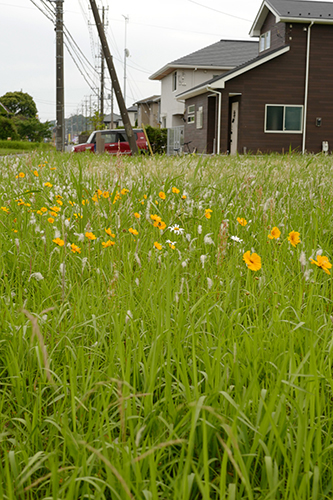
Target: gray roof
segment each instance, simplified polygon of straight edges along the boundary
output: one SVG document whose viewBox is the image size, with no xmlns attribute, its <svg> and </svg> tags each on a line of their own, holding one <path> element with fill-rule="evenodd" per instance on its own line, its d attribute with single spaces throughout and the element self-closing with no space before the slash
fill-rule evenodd
<svg viewBox="0 0 333 500">
<path fill-rule="evenodd" d="M 294 18 L 304 19 L 333 20 L 333 2 L 325 2 L 297 0 L 267 0 L 267 4 L 283 19 L 289 18 L 296 19 Z"/>
<path fill-rule="evenodd" d="M 149 97 L 148 97 L 144 99 L 138 101 L 134 104 L 144 104 L 154 102 L 158 102 L 161 98 L 161 96 L 159 95 L 154 95 Z"/>
<path fill-rule="evenodd" d="M 218 69 L 230 69 L 235 67 L 258 55 L 258 42 L 250 40 L 246 41 L 236 40 L 220 40 L 220 41 L 190 54 L 175 60 L 165 66 L 151 76 L 150 79 L 160 79 L 173 71 L 174 69 L 187 67 L 192 68 L 203 68 L 207 69 L 211 68 Z"/>
</svg>

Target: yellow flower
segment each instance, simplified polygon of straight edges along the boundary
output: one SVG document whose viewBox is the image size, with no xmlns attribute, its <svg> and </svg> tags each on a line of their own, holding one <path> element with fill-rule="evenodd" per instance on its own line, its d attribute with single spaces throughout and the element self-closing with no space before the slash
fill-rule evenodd
<svg viewBox="0 0 333 500">
<path fill-rule="evenodd" d="M 294 247 L 301 242 L 299 238 L 300 234 L 299 232 L 293 231 L 289 233 L 288 240 Z"/>
<path fill-rule="evenodd" d="M 121 195 L 125 195 L 130 191 L 128 189 L 124 188 L 121 190 Z"/>
<path fill-rule="evenodd" d="M 96 238 L 96 236 L 91 232 L 86 232 L 85 235 L 89 240 L 95 240 Z"/>
<path fill-rule="evenodd" d="M 57 199 L 56 201 L 61 207 L 63 204 L 63 202 L 59 199 Z"/>
<path fill-rule="evenodd" d="M 98 202 L 98 197 L 96 193 L 95 193 L 93 197 L 92 196 L 92 200 L 96 203 Z"/>
<path fill-rule="evenodd" d="M 138 235 L 139 234 L 138 231 L 132 228 L 129 228 L 129 232 L 134 235 Z"/>
<path fill-rule="evenodd" d="M 83 199 L 82 201 L 82 205 L 86 206 L 84 205 L 88 204 L 87 205 L 89 204 L 89 200 L 87 199 Z"/>
<path fill-rule="evenodd" d="M 173 193 L 177 194 L 181 191 L 175 187 L 173 187 L 172 190 Z"/>
<path fill-rule="evenodd" d="M 145 200 L 147 199 L 147 195 L 146 194 L 143 196 Z"/>
<path fill-rule="evenodd" d="M 18 174 L 19 179 L 20 178 L 24 178 L 25 177 L 25 173 L 21 172 Z"/>
<path fill-rule="evenodd" d="M 188 197 L 186 195 L 182 195 L 181 199 L 182 198 L 184 200 Z"/>
<path fill-rule="evenodd" d="M 109 198 L 110 195 L 108 191 L 104 191 L 103 194 L 103 196 L 105 199 Z"/>
<path fill-rule="evenodd" d="M 50 210 L 50 215 L 53 217 L 57 217 L 58 216 L 57 212 L 51 211 Z"/>
<path fill-rule="evenodd" d="M 42 215 L 44 213 L 40 210 L 36 210 L 38 211 L 36 212 L 38 215 Z"/>
<path fill-rule="evenodd" d="M 73 214 L 77 220 L 77 218 L 81 218 L 82 220 L 83 216 L 84 215 L 75 213 Z"/>
<path fill-rule="evenodd" d="M 247 221 L 243 218 L 238 217 L 237 220 L 238 221 L 240 225 L 245 226 L 247 223 Z"/>
<path fill-rule="evenodd" d="M 159 216 L 155 214 L 156 215 L 150 215 L 150 218 L 155 222 L 159 222 L 161 221 L 161 217 L 159 217 Z"/>
<path fill-rule="evenodd" d="M 64 246 L 64 240 L 63 240 L 59 238 L 54 238 L 56 239 L 51 240 L 55 243 L 60 246 Z"/>
<path fill-rule="evenodd" d="M 76 245 L 73 242 L 71 245 L 71 251 L 74 253 L 81 253 L 81 249 Z"/>
<path fill-rule="evenodd" d="M 326 274 L 331 274 L 329 270 L 328 269 L 332 268 L 332 264 L 331 264 L 326 256 L 317 255 L 317 261 L 316 261 L 313 259 L 311 259 L 311 263 L 316 265 L 324 270 Z"/>
<path fill-rule="evenodd" d="M 261 258 L 258 254 L 254 253 L 250 254 L 250 251 L 248 251 L 243 255 L 243 259 L 250 270 L 256 271 L 261 269 Z"/>
<path fill-rule="evenodd" d="M 45 187 L 50 187 L 50 189 L 53 185 L 49 182 L 47 182 L 45 183 L 44 184 Z"/>
<path fill-rule="evenodd" d="M 73 203 L 70 199 L 68 202 L 71 206 L 74 206 L 74 201 Z"/>
<path fill-rule="evenodd" d="M 138 213 L 134 213 L 134 217 L 137 219 L 140 219 L 141 215 Z"/>
<path fill-rule="evenodd" d="M 271 239 L 278 239 L 280 237 L 281 233 L 281 232 L 277 227 L 273 227 L 270 233 L 269 235 L 268 233 L 268 238 Z"/>
<path fill-rule="evenodd" d="M 153 225 L 161 230 L 164 230 L 166 227 L 166 223 L 161 220 L 157 221 L 155 221 Z"/>
<path fill-rule="evenodd" d="M 1 207 L 1 210 L 8 214 L 9 212 L 9 211 L 8 207 Z"/>
<path fill-rule="evenodd" d="M 161 250 L 162 249 L 162 245 L 156 241 L 155 243 L 154 241 L 154 245 L 157 250 Z"/>
<path fill-rule="evenodd" d="M 114 242 L 110 240 L 109 240 L 105 242 L 102 242 L 103 249 L 104 248 L 110 247 L 115 245 L 115 242 Z"/>
<path fill-rule="evenodd" d="M 33 173 L 37 178 L 39 175 L 38 171 L 36 170 L 34 170 Z"/>
<path fill-rule="evenodd" d="M 164 192 L 162 191 L 160 192 L 159 193 L 159 197 L 163 200 L 167 199 L 166 198 L 166 196 Z"/>
<path fill-rule="evenodd" d="M 205 209 L 205 214 L 204 214 L 207 219 L 210 219 L 211 217 L 212 210 L 210 209 Z"/>
<path fill-rule="evenodd" d="M 111 229 L 109 228 L 107 229 L 105 229 L 106 234 L 107 234 L 111 237 L 115 238 L 115 234 L 112 234 Z"/>
<path fill-rule="evenodd" d="M 41 212 L 45 213 L 49 210 L 45 207 L 42 207 L 41 210 Z"/>
<path fill-rule="evenodd" d="M 54 224 L 54 218 L 49 217 L 48 220 L 48 222 L 52 224 L 53 222 Z"/>
</svg>

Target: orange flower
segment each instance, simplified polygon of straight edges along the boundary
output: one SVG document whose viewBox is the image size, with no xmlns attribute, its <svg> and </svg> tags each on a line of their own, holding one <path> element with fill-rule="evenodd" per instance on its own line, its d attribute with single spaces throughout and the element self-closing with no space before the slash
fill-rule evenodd
<svg viewBox="0 0 333 500">
<path fill-rule="evenodd" d="M 64 240 L 63 240 L 58 237 L 58 238 L 53 239 L 52 241 L 58 245 L 60 246 L 64 246 Z"/>
<path fill-rule="evenodd" d="M 299 232 L 293 231 L 289 233 L 288 240 L 294 247 L 301 242 L 299 238 L 300 234 Z"/>
<path fill-rule="evenodd" d="M 73 242 L 71 245 L 71 251 L 74 253 L 81 253 L 81 249 L 76 245 Z"/>
<path fill-rule="evenodd" d="M 157 250 L 161 250 L 162 249 L 162 245 L 156 241 L 155 243 L 154 241 L 154 245 Z"/>
<path fill-rule="evenodd" d="M 278 239 L 280 237 L 281 233 L 281 232 L 277 227 L 273 227 L 269 235 L 268 236 L 269 239 Z"/>
<path fill-rule="evenodd" d="M 317 255 L 317 260 L 311 259 L 311 263 L 316 265 L 324 270 L 326 274 L 331 274 L 329 270 L 328 269 L 332 268 L 332 264 L 331 264 L 326 256 Z"/>
<path fill-rule="evenodd" d="M 112 233 L 110 228 L 106 229 L 105 230 L 106 234 L 113 238 L 115 238 L 115 234 Z"/>
<path fill-rule="evenodd" d="M 104 248 L 110 247 L 115 245 L 115 242 L 114 242 L 110 240 L 109 240 L 105 242 L 102 242 L 103 249 Z"/>
<path fill-rule="evenodd" d="M 163 200 L 167 199 L 166 198 L 166 196 L 164 192 L 162 191 L 160 192 L 159 193 L 159 197 Z"/>
<path fill-rule="evenodd" d="M 85 235 L 89 240 L 95 240 L 96 238 L 96 236 L 91 232 L 86 232 Z"/>
<path fill-rule="evenodd" d="M 245 226 L 247 223 L 247 221 L 243 218 L 238 217 L 237 220 L 238 221 L 240 225 Z"/>
<path fill-rule="evenodd" d="M 129 232 L 134 235 L 138 235 L 139 234 L 138 231 L 132 228 L 129 228 Z"/>
<path fill-rule="evenodd" d="M 173 193 L 177 194 L 181 191 L 175 187 L 173 187 L 172 190 Z"/>
<path fill-rule="evenodd" d="M 254 253 L 250 254 L 250 251 L 248 251 L 243 255 L 243 259 L 250 270 L 256 271 L 261 269 L 261 258 L 258 254 Z"/>
</svg>

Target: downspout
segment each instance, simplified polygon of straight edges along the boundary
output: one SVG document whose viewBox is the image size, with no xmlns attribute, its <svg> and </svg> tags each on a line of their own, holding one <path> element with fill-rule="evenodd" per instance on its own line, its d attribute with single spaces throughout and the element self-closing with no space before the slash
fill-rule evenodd
<svg viewBox="0 0 333 500">
<path fill-rule="evenodd" d="M 311 28 L 314 23 L 314 21 L 312 21 L 309 26 L 308 28 L 307 39 L 307 46 L 306 65 L 305 86 L 304 107 L 303 130 L 302 150 L 302 154 L 305 154 L 306 146 L 306 131 L 307 117 L 308 97 L 309 75 L 309 66 L 310 50 Z"/>
<path fill-rule="evenodd" d="M 217 94 L 219 98 L 218 109 L 218 122 L 217 133 L 218 137 L 217 144 L 217 153 L 219 156 L 220 152 L 221 132 L 221 120 L 222 100 L 222 93 L 207 86 L 206 89 L 211 92 Z"/>
</svg>

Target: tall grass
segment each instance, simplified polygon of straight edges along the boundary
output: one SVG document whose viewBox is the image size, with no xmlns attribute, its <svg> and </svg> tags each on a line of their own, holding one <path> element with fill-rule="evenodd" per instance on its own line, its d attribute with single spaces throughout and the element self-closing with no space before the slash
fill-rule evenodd
<svg viewBox="0 0 333 500">
<path fill-rule="evenodd" d="M 226 158 L 119 158 L 35 153 L 25 158 L 0 160 L 1 232 L 0 292 L 1 322 L 0 353 L 0 498 L 9 499 L 219 499 L 327 499 L 333 497 L 332 392 L 333 321 L 332 312 L 332 277 L 309 260 L 321 253 L 332 261 L 333 166 L 330 157 L 283 156 Z M 263 267 L 256 273 L 247 268 L 242 255 L 249 250 L 260 255 Z M 290 231 L 299 231 L 301 243 L 294 248 L 287 239 Z M 158 215 L 166 224 L 164 231 L 154 227 L 150 215 Z M 274 225 L 282 231 L 279 240 L 269 240 L 268 235 Z M 237 222 L 237 216 L 248 220 L 244 227 Z M 115 241 L 115 245 L 103 248 L 102 242 Z M 70 246 L 73 242 L 82 252 L 74 253 Z M 167 229 L 177 224 L 183 232 Z M 85 233 L 93 233 L 97 239 L 89 240 Z M 64 242 L 63 247 L 52 241 L 58 238 Z M 129 233 L 129 227 L 138 231 L 138 235 Z"/>
</svg>

